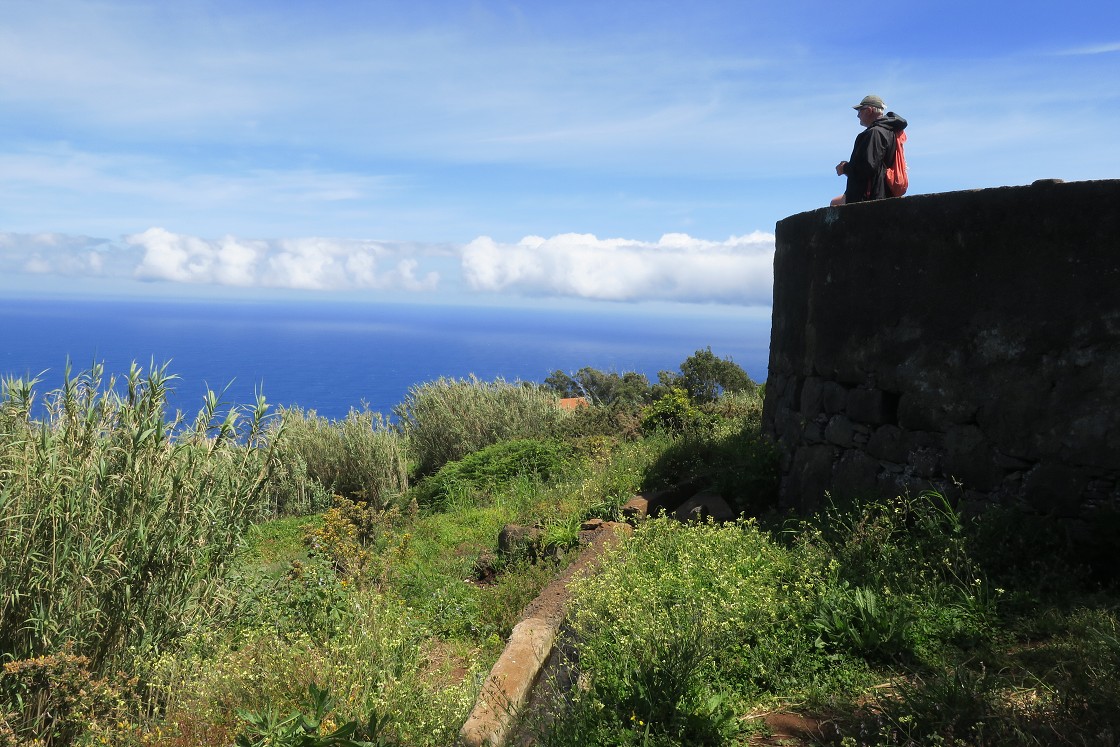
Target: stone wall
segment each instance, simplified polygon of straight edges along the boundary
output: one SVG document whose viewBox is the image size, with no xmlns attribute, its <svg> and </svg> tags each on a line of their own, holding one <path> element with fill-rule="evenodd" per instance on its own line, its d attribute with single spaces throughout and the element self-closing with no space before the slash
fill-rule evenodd
<svg viewBox="0 0 1120 747">
<path fill-rule="evenodd" d="M 838 496 L 894 495 L 934 488 L 965 504 L 995 501 L 1062 517 L 1084 517 L 1100 506 L 1120 507 L 1120 180 L 1071 183 L 1047 181 L 1028 186 L 917 196 L 817 210 L 792 216 L 777 224 L 773 322 L 763 426 L 781 447 L 782 504 L 803 512 L 819 505 L 826 490 Z"/>
</svg>

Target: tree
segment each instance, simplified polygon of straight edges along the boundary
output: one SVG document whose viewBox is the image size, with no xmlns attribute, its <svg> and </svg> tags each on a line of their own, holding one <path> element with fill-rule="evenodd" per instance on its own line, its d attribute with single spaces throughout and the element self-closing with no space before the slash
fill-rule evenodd
<svg viewBox="0 0 1120 747">
<path fill-rule="evenodd" d="M 680 364 L 680 375 L 665 370 L 659 373 L 659 385 L 670 388 L 676 386 L 683 387 L 695 403 L 703 403 L 715 401 L 722 392 L 751 391 L 757 386 L 743 369 L 729 358 L 717 358 L 709 347 L 703 350 L 698 350 Z"/>
<path fill-rule="evenodd" d="M 635 372 L 627 372 L 621 376 L 615 372 L 606 373 L 590 367 L 584 367 L 575 375 L 585 395 L 594 403 L 603 405 L 626 404 L 630 405 L 641 404 L 649 400 L 649 383 L 645 375 Z"/>
<path fill-rule="evenodd" d="M 585 397 L 595 405 L 637 405 L 649 402 L 651 398 L 649 381 L 645 375 L 637 372 L 626 372 L 621 375 L 615 372 L 604 372 L 591 367 L 583 367 L 573 376 L 557 370 L 544 380 L 544 386 L 562 397 Z"/>
<path fill-rule="evenodd" d="M 583 396 L 579 383 L 572 377 L 561 370 L 557 369 L 544 380 L 543 384 L 544 388 L 552 391 L 562 398 L 567 398 Z"/>
</svg>

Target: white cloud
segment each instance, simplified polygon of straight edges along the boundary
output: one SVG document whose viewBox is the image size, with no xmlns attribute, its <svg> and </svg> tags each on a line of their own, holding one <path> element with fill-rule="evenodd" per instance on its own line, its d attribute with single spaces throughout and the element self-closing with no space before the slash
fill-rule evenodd
<svg viewBox="0 0 1120 747">
<path fill-rule="evenodd" d="M 548 239 L 529 235 L 516 244 L 500 244 L 487 237 L 478 237 L 464 248 L 462 256 L 463 275 L 470 289 L 485 292 L 512 292 L 527 295 L 557 296 L 616 301 L 716 302 L 743 305 L 767 305 L 771 303 L 774 235 L 758 231 L 721 242 L 698 239 L 681 233 L 667 234 L 655 243 L 623 239 L 601 239 L 589 234 L 561 234 Z"/>
<path fill-rule="evenodd" d="M 107 256 L 112 246 L 106 240 L 85 236 L 77 236 L 54 233 L 23 234 L 15 233 L 0 233 L 0 272 L 7 274 L 23 273 L 41 275 L 55 275 L 67 277 L 88 277 L 112 274 L 117 268 L 113 257 Z"/>
<path fill-rule="evenodd" d="M 173 233 L 161 228 L 153 228 L 142 233 L 126 237 L 126 244 L 142 249 L 142 256 L 133 273 L 137 279 L 244 287 L 256 287 L 313 290 L 401 290 L 419 292 L 436 290 L 440 275 L 432 270 L 417 276 L 416 246 L 373 241 L 314 238 L 288 239 L 276 241 L 244 240 L 229 236 L 217 241 Z"/>
<path fill-rule="evenodd" d="M 0 233 L 0 276 L 13 283 L 20 274 L 75 279 L 100 277 L 117 280 L 217 286 L 245 289 L 280 289 L 337 292 L 374 291 L 422 293 L 440 290 L 446 295 L 465 291 L 526 296 L 541 296 L 629 302 L 650 301 L 767 306 L 771 302 L 774 235 L 759 231 L 721 241 L 704 240 L 681 233 L 669 233 L 654 242 L 571 233 L 545 237 L 530 234 L 517 243 L 503 244 L 483 235 L 465 246 L 313 237 L 256 241 L 232 236 L 213 240 L 154 227 L 119 241 L 73 235 Z"/>
<path fill-rule="evenodd" d="M 1074 56 L 1083 55 L 1089 55 L 1106 54 L 1120 52 L 1120 42 L 1115 42 L 1103 44 L 1088 45 L 1061 51 L 1057 54 Z"/>
</svg>

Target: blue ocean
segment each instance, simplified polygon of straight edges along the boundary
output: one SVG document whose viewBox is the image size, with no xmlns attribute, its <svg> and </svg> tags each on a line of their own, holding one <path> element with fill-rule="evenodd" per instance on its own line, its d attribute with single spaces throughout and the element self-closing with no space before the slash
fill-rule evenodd
<svg viewBox="0 0 1120 747">
<path fill-rule="evenodd" d="M 167 364 L 167 371 L 177 376 L 169 405 L 192 417 L 200 409 L 206 389 L 222 392 L 226 404 L 252 405 L 259 390 L 272 405 L 299 406 L 335 420 L 365 406 L 388 416 L 406 397 L 410 387 L 442 377 L 542 381 L 556 369 L 572 373 L 585 366 L 614 372 L 639 371 L 655 381 L 659 370 L 677 370 L 684 358 L 709 345 L 717 356 L 733 358 L 756 382 L 766 379 L 770 323 L 769 313 L 717 306 L 670 311 L 623 305 L 573 309 L 308 302 L 276 302 L 2 299 L 0 305 L 4 331 L 0 352 L 0 375 L 39 378 L 39 397 L 60 385 L 67 360 L 76 372 L 102 362 L 107 374 L 125 375 L 133 361 L 144 367 Z"/>
</svg>

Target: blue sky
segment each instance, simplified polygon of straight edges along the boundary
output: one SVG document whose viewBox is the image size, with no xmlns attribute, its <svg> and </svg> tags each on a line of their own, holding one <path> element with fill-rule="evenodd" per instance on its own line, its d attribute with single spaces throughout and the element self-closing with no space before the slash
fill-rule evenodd
<svg viewBox="0 0 1120 747">
<path fill-rule="evenodd" d="M 774 222 L 823 205 L 843 188 L 833 169 L 860 130 L 851 104 L 875 92 L 908 121 L 912 194 L 1030 183 L 1039 177 L 1071 180 L 1120 178 L 1120 2 L 903 2 L 876 6 L 869 15 L 857 5 L 831 2 L 583 2 L 347 2 L 165 2 L 0 0 L 0 293 L 329 298 L 496 303 L 640 302 L 713 303 L 763 308 L 769 305 Z"/>
</svg>

